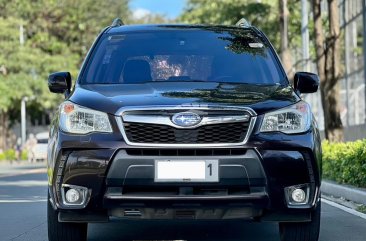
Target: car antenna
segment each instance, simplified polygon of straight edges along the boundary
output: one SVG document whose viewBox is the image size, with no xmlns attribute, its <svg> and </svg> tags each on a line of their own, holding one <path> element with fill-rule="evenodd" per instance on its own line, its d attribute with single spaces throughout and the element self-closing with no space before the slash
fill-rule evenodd
<svg viewBox="0 0 366 241">
<path fill-rule="evenodd" d="M 247 28 L 251 27 L 251 25 L 245 18 L 241 18 L 235 25 L 239 27 Z"/>
<path fill-rule="evenodd" d="M 114 27 L 118 27 L 124 25 L 123 21 L 119 18 L 115 18 L 112 23 L 111 25 L 112 29 Z"/>
</svg>

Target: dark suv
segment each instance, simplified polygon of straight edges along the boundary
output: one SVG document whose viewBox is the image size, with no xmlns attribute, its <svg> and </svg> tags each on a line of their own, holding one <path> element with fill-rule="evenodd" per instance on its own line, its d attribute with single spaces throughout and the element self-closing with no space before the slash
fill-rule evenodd
<svg viewBox="0 0 366 241">
<path fill-rule="evenodd" d="M 60 72 L 49 75 L 48 85 L 51 92 L 65 94 L 65 100 L 60 106 L 51 125 L 48 152 L 49 195 L 48 210 L 48 233 L 50 241 L 82 241 L 87 239 L 87 223 L 98 222 L 140 220 L 202 220 L 246 220 L 278 222 L 281 241 L 318 241 L 320 217 L 321 147 L 317 125 L 308 104 L 302 100 L 300 94 L 317 92 L 319 81 L 315 74 L 300 72 L 294 76 L 294 87 L 290 85 L 280 61 L 269 41 L 261 31 L 242 20 L 235 26 L 197 25 L 140 25 L 126 26 L 117 18 L 110 27 L 105 28 L 97 38 L 86 58 L 73 89 L 69 72 Z"/>
</svg>

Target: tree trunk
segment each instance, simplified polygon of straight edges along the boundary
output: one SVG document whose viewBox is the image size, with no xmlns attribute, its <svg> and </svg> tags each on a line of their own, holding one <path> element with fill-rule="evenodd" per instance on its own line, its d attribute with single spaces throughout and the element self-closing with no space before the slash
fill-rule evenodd
<svg viewBox="0 0 366 241">
<path fill-rule="evenodd" d="M 2 149 L 4 151 L 10 148 L 12 148 L 12 144 L 8 144 L 12 142 L 10 139 L 10 133 L 11 133 L 9 129 L 9 116 L 7 112 L 5 111 L 0 111 L 0 149 Z"/>
<path fill-rule="evenodd" d="M 325 65 L 326 85 L 325 83 L 326 96 L 325 100 L 328 105 L 326 109 L 327 122 L 327 138 L 331 141 L 343 141 L 343 127 L 340 114 L 340 108 L 339 104 L 340 96 L 339 86 L 340 72 L 340 44 L 341 38 L 340 34 L 339 17 L 338 0 L 328 0 L 328 5 L 329 13 L 328 11 L 329 25 L 329 36 L 327 39 L 327 49 Z"/>
<path fill-rule="evenodd" d="M 280 56 L 287 75 L 291 81 L 292 83 L 293 75 L 292 60 L 291 55 L 288 44 L 288 18 L 289 12 L 287 6 L 287 0 L 279 0 L 279 7 L 280 35 L 280 48 L 281 53 Z"/>
<path fill-rule="evenodd" d="M 338 81 L 340 77 L 340 72 L 339 68 L 340 64 L 340 38 L 339 15 L 337 0 L 328 0 L 329 8 L 329 36 L 325 43 L 324 38 L 321 14 L 321 0 L 313 0 L 312 8 L 313 7 L 314 28 L 316 55 L 316 60 L 318 73 L 321 83 L 321 97 L 324 115 L 325 137 L 331 141 L 343 141 L 343 128 L 340 116 L 339 99 L 339 90 Z"/>
<path fill-rule="evenodd" d="M 1 110 L 0 113 L 0 153 L 2 149 L 3 151 L 4 149 L 4 128 L 2 122 L 2 117 L 3 119 L 2 112 Z"/>
<path fill-rule="evenodd" d="M 323 109 L 324 109 L 326 105 L 324 89 L 323 87 L 325 84 L 326 77 L 325 76 L 325 59 L 324 36 L 322 23 L 321 8 L 321 0 L 313 0 L 312 5 L 313 12 L 314 30 L 315 41 L 316 59 L 316 63 L 318 74 L 320 80 L 321 92 L 321 98 Z M 327 126 L 325 123 L 325 135 L 327 139 Z M 323 111 L 324 115 L 325 117 L 325 111 Z"/>
<path fill-rule="evenodd" d="M 7 134 L 6 117 L 6 113 L 2 111 L 0 111 L 0 149 L 4 151 L 7 149 L 6 140 L 7 142 Z"/>
</svg>

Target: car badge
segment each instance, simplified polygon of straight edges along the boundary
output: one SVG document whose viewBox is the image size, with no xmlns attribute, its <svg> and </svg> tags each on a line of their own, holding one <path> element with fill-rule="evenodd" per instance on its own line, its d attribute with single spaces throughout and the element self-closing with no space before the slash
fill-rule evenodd
<svg viewBox="0 0 366 241">
<path fill-rule="evenodd" d="M 181 113 L 176 113 L 172 118 L 172 122 L 176 125 L 182 127 L 190 127 L 198 125 L 201 122 L 202 118 L 198 114 L 191 112 L 179 112 Z"/>
</svg>

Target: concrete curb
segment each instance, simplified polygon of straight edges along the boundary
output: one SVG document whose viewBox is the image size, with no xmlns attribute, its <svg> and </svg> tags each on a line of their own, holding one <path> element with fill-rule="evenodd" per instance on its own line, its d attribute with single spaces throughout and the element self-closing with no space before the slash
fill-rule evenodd
<svg viewBox="0 0 366 241">
<path fill-rule="evenodd" d="M 361 218 L 366 219 L 366 214 L 360 212 L 346 206 L 339 204 L 336 202 L 328 200 L 329 199 L 322 198 L 321 201 L 327 204 L 342 210 L 353 215 L 357 216 Z"/>
<path fill-rule="evenodd" d="M 321 189 L 322 193 L 333 196 L 338 197 L 342 197 L 348 200 L 358 203 L 366 205 L 366 190 L 346 185 L 341 185 L 334 182 L 328 181 L 322 181 Z"/>
</svg>

